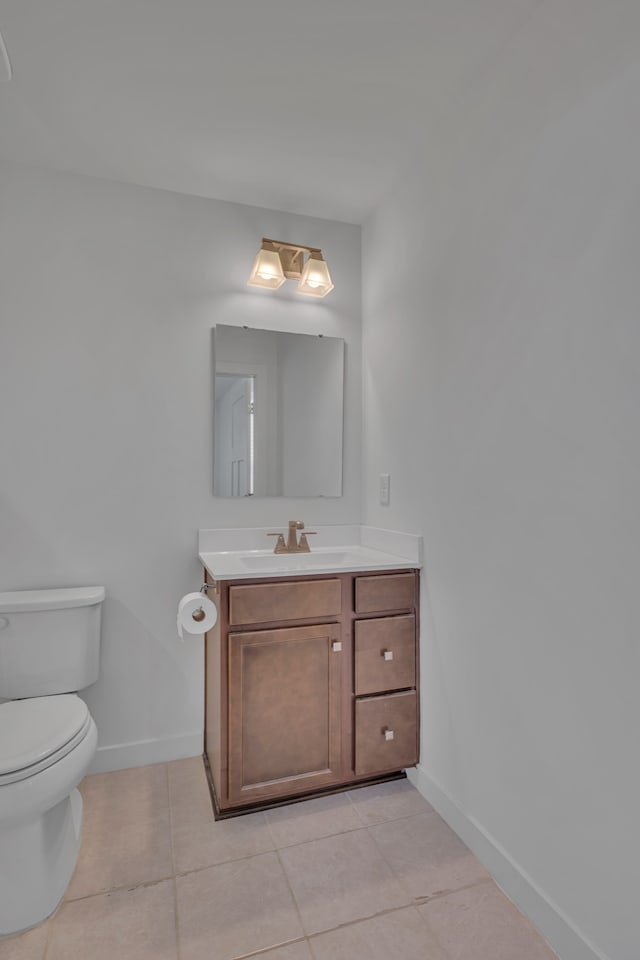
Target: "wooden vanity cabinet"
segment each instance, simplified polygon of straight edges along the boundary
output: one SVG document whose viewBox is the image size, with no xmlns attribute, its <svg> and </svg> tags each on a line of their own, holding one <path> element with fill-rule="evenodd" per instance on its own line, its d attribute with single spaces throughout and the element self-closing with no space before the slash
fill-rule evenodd
<svg viewBox="0 0 640 960">
<path fill-rule="evenodd" d="M 225 816 L 303 796 L 332 791 L 365 780 L 386 778 L 418 762 L 417 652 L 418 570 L 396 572 L 221 582 L 209 594 L 218 606 L 218 622 L 206 639 L 206 697 L 205 748 L 216 813 Z"/>
</svg>

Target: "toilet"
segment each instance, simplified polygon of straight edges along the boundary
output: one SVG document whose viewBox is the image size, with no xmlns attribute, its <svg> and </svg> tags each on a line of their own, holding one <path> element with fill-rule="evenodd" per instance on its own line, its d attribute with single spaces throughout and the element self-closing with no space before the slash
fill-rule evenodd
<svg viewBox="0 0 640 960">
<path fill-rule="evenodd" d="M 78 858 L 82 817 L 82 798 L 77 786 L 89 768 L 97 747 L 97 729 L 85 703 L 75 694 L 98 680 L 101 610 L 105 594 L 104 587 L 82 587 L 70 589 L 34 590 L 0 593 L 0 936 L 18 933 L 43 921 L 56 909 L 66 890 Z"/>
</svg>

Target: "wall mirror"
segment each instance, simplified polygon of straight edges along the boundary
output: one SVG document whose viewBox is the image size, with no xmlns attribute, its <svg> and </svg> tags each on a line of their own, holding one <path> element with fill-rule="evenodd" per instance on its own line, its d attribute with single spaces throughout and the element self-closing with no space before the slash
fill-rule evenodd
<svg viewBox="0 0 640 960">
<path fill-rule="evenodd" d="M 342 494 L 343 407 L 344 385 L 344 343 L 341 339 L 217 324 L 213 333 L 215 382 L 214 399 L 214 495 L 222 496 L 338 497 Z"/>
</svg>

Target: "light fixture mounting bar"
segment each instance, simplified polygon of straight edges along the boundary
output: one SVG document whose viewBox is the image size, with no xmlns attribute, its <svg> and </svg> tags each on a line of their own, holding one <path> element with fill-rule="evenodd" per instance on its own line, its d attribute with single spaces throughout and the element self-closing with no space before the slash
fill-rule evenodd
<svg viewBox="0 0 640 960">
<path fill-rule="evenodd" d="M 303 253 L 320 252 L 320 248 L 311 247 L 303 245 L 298 245 L 266 238 L 263 238 L 263 244 L 268 243 L 272 245 L 279 254 L 285 276 L 290 279 L 300 279 L 304 265 L 303 258 Z"/>
</svg>

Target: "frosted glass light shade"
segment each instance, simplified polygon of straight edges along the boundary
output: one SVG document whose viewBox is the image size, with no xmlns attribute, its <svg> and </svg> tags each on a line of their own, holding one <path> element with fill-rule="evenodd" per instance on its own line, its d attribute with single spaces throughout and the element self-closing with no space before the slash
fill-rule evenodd
<svg viewBox="0 0 640 960">
<path fill-rule="evenodd" d="M 330 276 L 327 265 L 319 251 L 311 251 L 310 255 L 303 269 L 301 277 L 297 288 L 297 292 L 305 295 L 322 298 L 335 287 Z"/>
<path fill-rule="evenodd" d="M 277 289 L 284 283 L 285 278 L 280 257 L 277 251 L 270 245 L 270 250 L 265 243 L 258 253 L 255 259 L 253 267 L 247 284 L 253 286 L 271 289 Z"/>
</svg>

